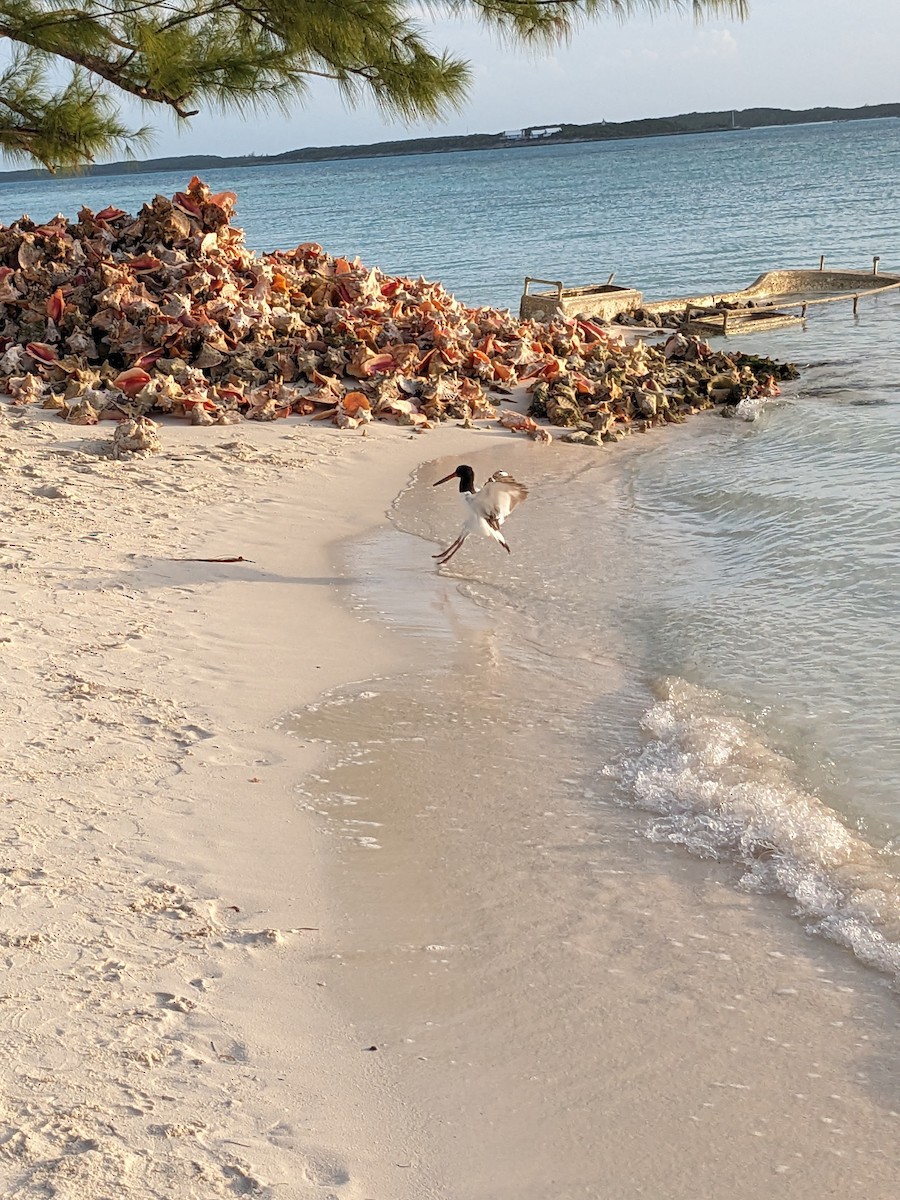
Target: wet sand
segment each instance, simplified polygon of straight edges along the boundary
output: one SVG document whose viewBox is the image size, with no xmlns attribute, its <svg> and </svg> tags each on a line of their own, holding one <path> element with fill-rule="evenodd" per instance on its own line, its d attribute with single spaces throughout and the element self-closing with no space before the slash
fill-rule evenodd
<svg viewBox="0 0 900 1200">
<path fill-rule="evenodd" d="M 474 605 L 437 581 L 418 610 L 411 611 L 405 573 L 412 544 L 405 533 L 383 532 L 346 548 L 346 560 L 367 576 L 365 616 L 377 609 L 408 635 L 419 656 L 419 668 L 339 692 L 294 719 L 291 729 L 304 744 L 325 745 L 332 766 L 304 782 L 302 798 L 336 843 L 328 889 L 342 901 L 341 959 L 332 984 L 390 1061 L 398 1089 L 432 1118 L 428 1128 L 446 1196 L 463 1198 L 695 1196 L 891 1196 L 896 1182 L 897 1077 L 896 998 L 882 980 L 835 947 L 811 939 L 790 918 L 787 903 L 736 891 L 737 871 L 725 864 L 697 863 L 679 849 L 646 842 L 639 814 L 619 807 L 595 774 L 583 778 L 566 751 L 584 731 L 571 727 L 575 663 L 535 658 L 523 636 L 511 640 Z M 591 673 L 607 687 L 599 709 L 613 720 L 623 672 L 612 659 Z M 450 467 L 443 461 L 420 472 L 419 490 Z M 506 450 L 503 462 L 521 474 L 516 453 Z"/>
<path fill-rule="evenodd" d="M 508 435 L 443 429 L 423 438 L 379 426 L 366 437 L 285 424 L 166 431 L 160 458 L 119 465 L 96 457 L 94 442 L 110 435 L 1 410 L 3 533 L 0 551 L 5 675 L 2 946 L 10 981 L 0 1002 L 0 1190 L 9 1197 L 258 1195 L 359 1200 L 693 1196 L 889 1197 L 896 1193 L 897 1061 L 895 996 L 837 949 L 809 941 L 772 900 L 734 892 L 727 868 L 696 863 L 638 837 L 634 815 L 581 793 L 560 769 L 553 689 L 570 686 L 564 672 L 544 674 L 536 697 L 529 660 L 433 570 L 428 543 L 385 528 L 384 514 L 415 466 L 435 457 L 516 444 Z M 238 555 L 253 562 L 218 564 L 170 560 Z"/>
</svg>

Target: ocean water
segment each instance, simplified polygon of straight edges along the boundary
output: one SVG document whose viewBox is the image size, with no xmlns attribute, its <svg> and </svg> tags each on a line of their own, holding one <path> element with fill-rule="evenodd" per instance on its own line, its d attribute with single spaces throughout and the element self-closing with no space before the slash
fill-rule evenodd
<svg viewBox="0 0 900 1200">
<path fill-rule="evenodd" d="M 636 812 L 636 826 L 648 839 L 733 866 L 735 887 L 787 897 L 806 928 L 848 948 L 859 961 L 900 982 L 900 748 L 895 729 L 900 680 L 900 614 L 896 600 L 900 494 L 896 473 L 898 406 L 890 401 L 890 344 L 856 331 L 856 348 L 846 350 L 847 330 L 830 313 L 814 332 L 794 335 L 822 348 L 823 356 L 751 422 L 704 415 L 684 427 L 641 437 L 611 449 L 513 447 L 504 455 L 473 454 L 479 479 L 502 464 L 532 489 L 504 529 L 513 549 L 509 561 L 492 544 L 467 545 L 442 572 L 488 615 L 510 670 L 507 692 L 529 697 L 525 706 L 500 704 L 491 734 L 502 745 L 505 722 L 519 723 L 552 695 L 542 726 L 554 729 L 562 767 L 532 764 L 548 795 L 584 796 L 608 825 L 602 804 Z M 431 496 L 429 484 L 453 466 L 446 461 L 423 470 L 398 499 L 393 515 L 398 528 L 445 545 L 457 527 L 456 505 Z M 433 632 L 434 610 L 399 610 L 386 570 L 362 559 L 364 606 L 407 628 Z M 880 381 L 839 387 L 833 381 L 854 362 Z M 824 358 L 833 340 L 846 348 L 842 362 Z"/>
<path fill-rule="evenodd" d="M 900 305 L 896 293 L 879 299 L 813 311 L 805 327 L 728 342 L 799 363 L 803 376 L 746 422 L 712 415 L 605 450 L 525 446 L 511 436 L 508 460 L 476 463 L 480 477 L 502 465 L 522 476 L 532 494 L 508 525 L 513 556 L 469 544 L 444 571 L 465 601 L 479 605 L 505 654 L 532 677 L 534 695 L 552 675 L 557 740 L 565 740 L 566 777 L 588 799 L 601 784 L 649 839 L 733 864 L 736 886 L 788 896 L 800 920 L 891 977 L 900 977 L 900 744 L 896 730 L 900 680 L 900 372 L 896 363 Z M 210 186 L 238 191 L 238 216 L 252 248 L 271 249 L 310 240 L 390 270 L 440 279 L 467 302 L 515 306 L 526 273 L 583 284 L 610 274 L 654 297 L 739 287 L 771 267 L 829 265 L 900 270 L 900 121 L 884 120 L 611 143 L 208 172 Z M 0 221 L 114 203 L 134 210 L 148 197 L 185 186 L 180 174 L 0 184 Z M 435 541 L 454 531 L 452 507 L 424 471 L 398 499 L 393 516 L 399 530 Z M 379 586 L 378 550 L 357 548 L 360 608 L 415 632 L 425 618 Z M 497 737 L 522 708 L 513 705 L 497 713 Z M 610 689 L 608 661 L 621 672 Z"/>
<path fill-rule="evenodd" d="M 237 218 L 252 249 L 269 250 L 317 240 L 333 253 L 356 255 L 387 270 L 439 279 L 468 303 L 516 307 L 525 275 L 589 284 L 610 274 L 654 297 L 742 285 L 773 265 L 817 266 L 822 253 L 832 265 L 864 267 L 880 254 L 884 270 L 900 264 L 900 120 L 890 119 L 612 142 L 211 171 L 203 176 L 214 190 L 232 189 L 238 194 Z M 60 211 L 73 218 L 84 203 L 96 211 L 112 203 L 133 212 L 156 193 L 170 194 L 188 184 L 187 171 L 110 177 L 56 178 L 36 182 L 0 181 L 0 222 L 9 223 L 24 212 L 41 221 Z"/>
</svg>

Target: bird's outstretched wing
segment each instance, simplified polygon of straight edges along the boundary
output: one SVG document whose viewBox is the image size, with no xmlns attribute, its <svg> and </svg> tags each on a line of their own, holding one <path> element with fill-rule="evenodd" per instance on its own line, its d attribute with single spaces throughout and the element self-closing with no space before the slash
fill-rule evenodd
<svg viewBox="0 0 900 1200">
<path fill-rule="evenodd" d="M 483 500 L 485 510 L 484 514 L 487 521 L 494 529 L 498 529 L 516 506 L 527 498 L 528 489 L 503 470 L 494 473 L 478 493 L 479 500 Z"/>
</svg>

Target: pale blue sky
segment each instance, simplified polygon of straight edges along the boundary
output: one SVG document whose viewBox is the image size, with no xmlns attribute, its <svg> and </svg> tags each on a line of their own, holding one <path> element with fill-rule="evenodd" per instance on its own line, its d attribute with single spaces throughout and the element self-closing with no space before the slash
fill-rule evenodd
<svg viewBox="0 0 900 1200">
<path fill-rule="evenodd" d="M 288 118 L 268 113 L 244 119 L 203 114 L 179 131 L 163 112 L 129 113 L 135 125 L 150 121 L 158 130 L 152 146 L 142 157 L 199 152 L 226 154 L 270 154 L 305 146 L 376 142 L 390 138 L 504 130 L 532 124 L 579 123 L 763 105 L 795 109 L 830 104 L 846 107 L 900 101 L 895 52 L 900 42 L 900 0 L 750 0 L 750 18 L 744 23 L 713 20 L 696 26 L 688 17 L 673 15 L 636 19 L 624 25 L 609 20 L 584 26 L 569 46 L 539 57 L 504 46 L 475 24 L 446 21 L 435 26 L 433 42 L 471 60 L 475 82 L 465 110 L 440 124 L 387 122 L 372 104 L 348 111 L 331 85 L 316 80 L 307 104 Z"/>
<path fill-rule="evenodd" d="M 621 24 L 611 20 L 585 26 L 569 46 L 539 58 L 502 46 L 479 26 L 448 22 L 435 28 L 435 41 L 470 60 L 474 67 L 475 83 L 464 111 L 439 125 L 387 123 L 372 105 L 349 112 L 333 89 L 325 83 L 316 86 L 306 107 L 287 119 L 270 115 L 249 122 L 196 117 L 190 130 L 180 135 L 161 128 L 153 152 L 275 153 L 302 146 L 373 142 L 398 137 L 496 131 L 532 124 L 618 120 L 691 111 L 767 106 L 801 108 L 831 104 L 844 107 L 900 101 L 895 52 L 900 44 L 900 1 L 884 0 L 750 0 L 750 18 L 744 23 L 713 20 L 696 26 L 688 17 L 673 14 Z"/>
</svg>

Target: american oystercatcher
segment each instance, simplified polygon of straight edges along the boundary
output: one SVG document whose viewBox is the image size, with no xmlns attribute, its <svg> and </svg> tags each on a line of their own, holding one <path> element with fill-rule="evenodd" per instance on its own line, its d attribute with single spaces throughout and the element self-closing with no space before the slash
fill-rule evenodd
<svg viewBox="0 0 900 1200">
<path fill-rule="evenodd" d="M 475 533 L 494 539 L 509 553 L 511 549 L 500 532 L 501 527 L 514 508 L 528 496 L 528 489 L 503 470 L 494 473 L 481 489 L 475 489 L 473 468 L 468 465 L 459 465 L 453 473 L 435 482 L 434 487 L 457 478 L 459 482 L 459 491 L 469 510 L 461 532 L 453 543 L 434 557 L 442 566 L 459 550 L 468 536 Z"/>
</svg>

